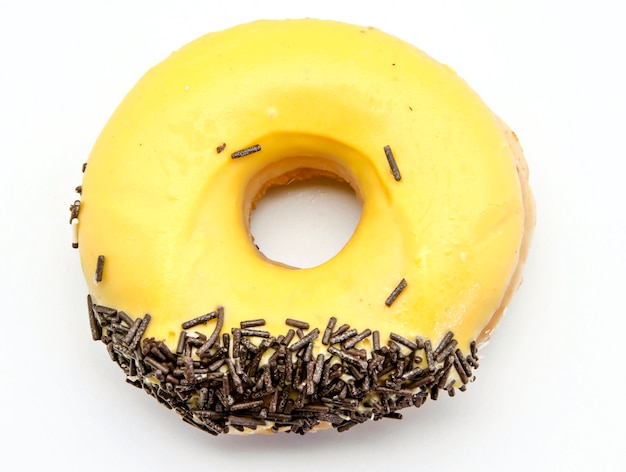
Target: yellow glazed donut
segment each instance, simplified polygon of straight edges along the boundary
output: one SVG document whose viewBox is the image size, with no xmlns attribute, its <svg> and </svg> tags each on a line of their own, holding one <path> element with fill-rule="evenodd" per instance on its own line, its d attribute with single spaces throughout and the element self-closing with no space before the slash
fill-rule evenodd
<svg viewBox="0 0 626 472">
<path fill-rule="evenodd" d="M 100 135 L 86 163 L 80 198 L 70 208 L 89 294 L 88 307 L 93 339 L 104 341 L 113 360 L 123 368 L 129 381 L 179 413 L 185 421 L 212 434 L 241 431 L 289 431 L 300 433 L 331 426 L 342 432 L 369 419 L 400 418 L 399 410 L 466 387 L 478 365 L 477 346 L 487 339 L 519 283 L 534 220 L 525 162 L 515 136 L 453 71 L 407 43 L 373 28 L 310 19 L 256 22 L 200 37 L 151 69 L 127 95 Z M 266 259 L 256 248 L 249 231 L 250 213 L 267 188 L 321 176 L 348 182 L 362 203 L 362 216 L 353 236 L 337 256 L 316 267 L 298 270 Z"/>
</svg>

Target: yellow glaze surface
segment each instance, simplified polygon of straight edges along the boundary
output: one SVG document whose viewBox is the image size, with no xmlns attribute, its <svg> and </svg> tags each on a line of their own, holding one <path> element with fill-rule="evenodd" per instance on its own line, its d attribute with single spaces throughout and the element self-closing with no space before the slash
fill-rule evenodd
<svg viewBox="0 0 626 472">
<path fill-rule="evenodd" d="M 133 317 L 153 315 L 147 334 L 175 345 L 182 322 L 224 305 L 226 333 L 245 319 L 266 318 L 271 333 L 286 333 L 285 318 L 304 320 L 323 331 L 330 315 L 358 330 L 379 329 L 383 342 L 391 331 L 407 337 L 423 336 L 436 342 L 450 329 L 464 351 L 483 329 L 501 303 L 518 263 L 524 224 L 522 194 L 513 156 L 496 118 L 475 93 L 451 70 L 413 47 L 378 30 L 319 20 L 259 21 L 202 37 L 177 51 L 146 74 L 121 103 L 94 146 L 84 177 L 78 231 L 82 267 L 95 302 L 123 310 Z M 352 238 L 338 255 L 318 267 L 297 270 L 266 261 L 257 251 L 248 233 L 249 209 L 269 179 L 279 181 L 281 174 L 303 168 L 336 174 L 351 183 L 364 203 L 361 220 Z M 382 150 L 391 145 L 403 179 L 395 182 Z M 390 308 L 383 302 L 403 277 L 409 284 Z M 231 152 L 259 143 L 262 151 L 240 159 L 230 159 Z M 95 284 L 93 276 L 100 253 L 106 257 L 102 282 Z M 196 328 L 209 334 L 215 324 Z M 226 142 L 223 153 L 215 149 Z"/>
</svg>

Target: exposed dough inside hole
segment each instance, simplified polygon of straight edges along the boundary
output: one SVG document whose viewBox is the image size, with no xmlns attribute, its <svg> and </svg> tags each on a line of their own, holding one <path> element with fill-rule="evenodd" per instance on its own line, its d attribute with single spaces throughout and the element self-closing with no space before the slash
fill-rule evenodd
<svg viewBox="0 0 626 472">
<path fill-rule="evenodd" d="M 334 163 L 316 160 L 316 164 L 323 168 L 301 167 L 289 169 L 297 162 L 288 159 L 267 167 L 248 186 L 246 197 L 246 214 L 250 237 L 262 256 L 277 264 L 292 268 L 310 268 L 320 265 L 335 256 L 350 239 L 360 219 L 361 211 L 360 193 L 349 182 L 356 181 Z"/>
</svg>

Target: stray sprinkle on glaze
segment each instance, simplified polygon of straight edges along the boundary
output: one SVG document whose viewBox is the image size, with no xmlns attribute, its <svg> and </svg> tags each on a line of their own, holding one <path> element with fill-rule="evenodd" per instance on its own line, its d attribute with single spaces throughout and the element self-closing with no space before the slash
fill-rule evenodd
<svg viewBox="0 0 626 472">
<path fill-rule="evenodd" d="M 231 158 L 234 159 L 244 157 L 257 152 L 261 151 L 261 146 L 257 144 L 241 150 L 235 152 L 231 154 Z"/>
<path fill-rule="evenodd" d="M 385 305 L 389 307 L 393 304 L 398 297 L 407 286 L 407 281 L 403 278 L 394 289 L 385 301 Z"/>
<path fill-rule="evenodd" d="M 94 278 L 95 282 L 98 283 L 102 281 L 104 268 L 105 256 L 103 255 L 99 255 L 97 259 L 97 263 Z"/>
<path fill-rule="evenodd" d="M 388 144 L 383 148 L 390 168 L 392 172 L 393 176 L 396 181 L 400 181 L 402 178 L 398 167 L 393 153 L 390 146 Z"/>
</svg>

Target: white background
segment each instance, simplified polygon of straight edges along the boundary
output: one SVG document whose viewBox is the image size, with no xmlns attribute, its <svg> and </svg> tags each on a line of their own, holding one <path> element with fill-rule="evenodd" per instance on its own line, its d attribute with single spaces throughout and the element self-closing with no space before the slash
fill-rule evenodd
<svg viewBox="0 0 626 472">
<path fill-rule="evenodd" d="M 626 418 L 623 345 L 626 311 L 623 300 L 626 284 L 624 160 L 625 54 L 624 16 L 617 1 L 362 1 L 358 2 L 322 1 L 80 1 L 0 2 L 0 133 L 2 229 L 0 233 L 2 302 L 0 316 L 0 455 L 4 470 L 135 470 L 142 465 L 154 470 L 245 470 L 323 470 L 331 467 L 346 470 L 557 470 L 626 470 L 624 422 Z M 537 201 L 538 222 L 524 283 L 484 354 L 477 380 L 466 393 L 432 402 L 420 409 L 407 411 L 404 420 L 368 423 L 341 435 L 332 431 L 303 436 L 211 437 L 189 426 L 140 391 L 128 386 L 102 345 L 91 341 L 86 314 L 84 285 L 76 251 L 70 250 L 69 207 L 81 177 L 80 169 L 98 133 L 123 96 L 148 68 L 199 35 L 257 18 L 307 17 L 336 19 L 380 28 L 413 43 L 454 68 L 519 135 L 531 168 L 531 182 Z"/>
</svg>

